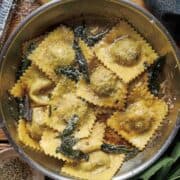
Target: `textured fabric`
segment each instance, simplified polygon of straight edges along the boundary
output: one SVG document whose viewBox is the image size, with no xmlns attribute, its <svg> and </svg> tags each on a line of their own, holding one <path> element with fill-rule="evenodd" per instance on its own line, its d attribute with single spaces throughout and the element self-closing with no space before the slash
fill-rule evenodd
<svg viewBox="0 0 180 180">
<path fill-rule="evenodd" d="M 179 42 L 180 40 L 180 0 L 144 0 L 147 6 L 154 15 L 165 25 L 172 35 L 177 42 Z"/>
</svg>

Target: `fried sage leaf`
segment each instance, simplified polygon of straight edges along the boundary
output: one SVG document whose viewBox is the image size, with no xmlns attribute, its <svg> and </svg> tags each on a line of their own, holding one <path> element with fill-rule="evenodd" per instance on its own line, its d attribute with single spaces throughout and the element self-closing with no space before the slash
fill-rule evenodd
<svg viewBox="0 0 180 180">
<path fill-rule="evenodd" d="M 18 68 L 18 70 L 16 74 L 16 79 L 18 80 L 20 77 L 31 64 L 31 61 L 26 57 L 36 48 L 36 44 L 32 42 L 32 44 L 31 42 L 27 49 L 26 54 L 24 54 L 21 62 Z"/>
<path fill-rule="evenodd" d="M 76 37 L 78 37 L 83 39 L 84 41 L 86 38 L 86 31 L 84 23 L 83 25 L 76 26 L 74 29 L 75 38 Z"/>
<path fill-rule="evenodd" d="M 74 136 L 72 136 L 73 133 L 76 128 L 78 123 L 79 123 L 79 117 L 77 115 L 73 115 L 70 120 L 69 120 L 67 125 L 65 129 L 63 130 L 62 134 L 60 134 L 59 138 L 61 138 L 61 143 L 60 147 L 57 147 L 56 152 L 56 153 L 60 153 L 59 152 L 70 158 L 77 160 L 82 160 L 80 159 L 88 160 L 89 156 L 81 151 L 79 150 L 74 150 L 73 147 L 78 141 Z"/>
<path fill-rule="evenodd" d="M 80 74 L 79 70 L 75 67 L 69 66 L 65 66 L 67 67 L 59 67 L 56 69 L 55 70 L 56 74 L 62 74 L 73 80 L 77 82 L 79 80 Z"/>
<path fill-rule="evenodd" d="M 21 118 L 26 119 L 24 120 L 31 121 L 32 119 L 32 109 L 30 105 L 30 100 L 28 95 L 27 94 L 23 97 L 19 98 L 15 98 L 8 93 L 8 100 L 7 104 L 8 102 L 9 111 L 12 117 L 17 120 Z"/>
<path fill-rule="evenodd" d="M 62 138 L 61 146 L 56 149 L 57 154 L 59 152 L 60 152 L 66 156 L 73 159 L 79 160 L 83 159 L 88 160 L 88 155 L 84 153 L 81 151 L 77 150 L 73 150 L 73 146 L 77 143 L 77 139 L 76 139 L 72 136 L 67 136 L 66 138 L 66 136 Z"/>
<path fill-rule="evenodd" d="M 76 62 L 78 66 L 79 70 L 83 75 L 85 80 L 88 82 L 90 82 L 89 76 L 89 72 L 87 62 L 78 44 L 78 42 L 76 38 L 74 41 L 73 47 L 75 51 L 76 57 Z"/>
<path fill-rule="evenodd" d="M 15 98 L 7 92 L 7 101 L 8 109 L 10 114 L 13 119 L 18 120 L 19 118 L 19 109 L 18 98 Z"/>
<path fill-rule="evenodd" d="M 65 129 L 64 129 L 62 134 L 61 137 L 64 137 L 72 135 L 72 134 L 76 128 L 79 122 L 79 117 L 77 115 L 73 115 L 70 120 L 69 120 L 67 125 Z"/>
<path fill-rule="evenodd" d="M 138 150 L 134 148 L 128 148 L 127 146 L 123 145 L 117 145 L 107 144 L 105 143 L 101 145 L 101 150 L 107 153 L 118 154 L 122 154 L 120 153 L 126 154 L 126 158 L 131 158 L 137 154 L 138 152 Z"/>
<path fill-rule="evenodd" d="M 28 95 L 27 94 L 23 97 L 18 99 L 19 103 L 18 101 L 19 107 L 19 117 L 24 119 L 28 121 L 32 121 L 32 109 L 30 105 L 30 100 Z"/>
<path fill-rule="evenodd" d="M 94 46 L 97 42 L 101 40 L 108 31 L 109 33 L 109 28 L 107 28 L 107 29 L 103 31 L 98 33 L 98 34 L 93 35 L 85 25 L 86 24 L 82 25 L 81 25 L 74 28 L 74 32 L 75 36 L 80 38 L 84 40 L 87 44 L 89 46 Z"/>
<path fill-rule="evenodd" d="M 127 153 L 132 152 L 135 150 L 133 149 L 126 148 L 128 147 L 124 145 L 117 145 L 107 144 L 105 143 L 101 145 L 102 152 L 103 151 L 109 153 L 113 153 L 117 154 L 122 153 Z"/>
<path fill-rule="evenodd" d="M 107 32 L 109 32 L 109 29 L 106 29 L 106 30 L 95 35 L 89 35 L 87 38 L 86 43 L 90 46 L 94 46 L 94 44 L 95 44 L 102 39 Z"/>
<path fill-rule="evenodd" d="M 23 57 L 23 58 L 20 65 L 19 64 L 18 71 L 16 73 L 16 79 L 18 80 L 20 77 L 31 64 L 31 62 L 28 58 L 27 60 L 27 57 Z"/>
<path fill-rule="evenodd" d="M 165 56 L 160 56 L 162 57 L 159 57 L 153 65 L 149 67 L 148 71 L 149 83 L 149 89 L 153 95 L 154 94 L 156 97 L 159 93 L 160 87 L 160 82 L 159 77 L 162 72 L 165 62 Z"/>
</svg>

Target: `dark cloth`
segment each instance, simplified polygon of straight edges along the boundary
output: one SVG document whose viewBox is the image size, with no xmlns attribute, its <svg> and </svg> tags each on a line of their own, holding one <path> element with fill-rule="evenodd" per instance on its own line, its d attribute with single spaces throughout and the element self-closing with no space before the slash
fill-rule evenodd
<svg viewBox="0 0 180 180">
<path fill-rule="evenodd" d="M 147 6 L 152 13 L 153 14 L 165 25 L 173 37 L 177 42 L 180 42 L 180 0 L 144 0 Z"/>
</svg>

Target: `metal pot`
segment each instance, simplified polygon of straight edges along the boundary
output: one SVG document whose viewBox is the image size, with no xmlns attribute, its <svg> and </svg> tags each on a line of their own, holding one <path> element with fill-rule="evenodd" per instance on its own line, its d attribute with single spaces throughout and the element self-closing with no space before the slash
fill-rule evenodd
<svg viewBox="0 0 180 180">
<path fill-rule="evenodd" d="M 166 121 L 158 131 L 158 135 L 154 137 L 144 151 L 139 154 L 134 158 L 124 163 L 119 172 L 115 175 L 114 179 L 127 179 L 136 175 L 144 170 L 159 158 L 171 143 L 178 130 L 180 123 L 178 119 L 178 112 L 180 105 L 180 83 L 178 82 L 180 79 L 180 64 L 178 59 L 179 53 L 176 45 L 167 31 L 156 18 L 143 9 L 128 1 L 124 0 L 58 0 L 41 7 L 28 16 L 17 28 L 7 41 L 1 53 L 0 81 L 1 85 L 0 94 L 0 113 L 4 130 L 12 145 L 27 162 L 45 174 L 55 179 L 69 179 L 69 177 L 59 173 L 60 163 L 54 159 L 46 157 L 40 153 L 32 151 L 21 144 L 18 139 L 16 129 L 17 123 L 10 114 L 7 101 L 8 96 L 6 92 L 15 84 L 15 73 L 17 70 L 17 66 L 20 61 L 21 51 L 21 44 L 25 41 L 39 35 L 47 30 L 52 26 L 56 25 L 69 18 L 73 18 L 82 14 L 87 15 L 92 15 L 96 17 L 102 17 L 111 20 L 111 18 L 124 18 L 134 25 L 134 26 L 161 56 L 167 54 L 165 69 L 163 76 L 166 80 L 168 84 L 168 88 L 166 88 L 166 93 L 171 99 L 173 103 L 173 108 L 171 109 Z"/>
</svg>

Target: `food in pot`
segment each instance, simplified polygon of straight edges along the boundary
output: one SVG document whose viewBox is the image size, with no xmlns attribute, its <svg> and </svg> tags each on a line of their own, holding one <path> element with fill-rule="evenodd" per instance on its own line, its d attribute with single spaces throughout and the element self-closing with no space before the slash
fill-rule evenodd
<svg viewBox="0 0 180 180">
<path fill-rule="evenodd" d="M 40 152 L 64 162 L 61 172 L 73 177 L 84 179 L 111 179 L 126 159 L 134 157 L 139 151 L 143 151 L 146 146 L 164 120 L 168 112 L 168 107 L 165 100 L 155 97 L 151 90 L 148 78 L 152 79 L 153 71 L 149 77 L 151 69 L 158 61 L 158 56 L 149 43 L 143 39 L 128 22 L 122 20 L 111 27 L 103 28 L 91 25 L 78 24 L 73 26 L 61 25 L 45 35 L 25 43 L 26 47 L 22 50 L 27 51 L 33 42 L 33 49 L 29 52 L 24 53 L 22 62 L 19 71 L 19 76 L 17 81 L 10 91 L 17 105 L 16 109 L 19 114 L 19 119 L 17 128 L 19 140 L 27 147 Z M 24 66 L 24 59 L 28 60 Z M 101 33 L 99 29 L 103 29 Z"/>
</svg>

